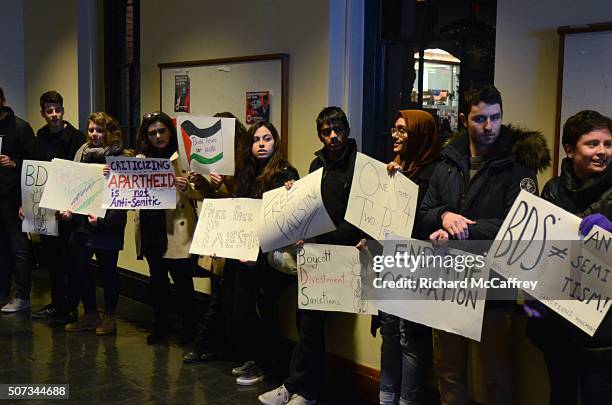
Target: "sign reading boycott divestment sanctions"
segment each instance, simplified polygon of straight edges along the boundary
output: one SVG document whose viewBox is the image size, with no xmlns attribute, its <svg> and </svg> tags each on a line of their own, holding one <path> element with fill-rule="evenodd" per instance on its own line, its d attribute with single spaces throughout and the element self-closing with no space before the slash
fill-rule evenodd
<svg viewBox="0 0 612 405">
<path fill-rule="evenodd" d="M 24 160 L 22 164 L 21 183 L 22 206 L 24 213 L 24 218 L 22 222 L 22 232 L 26 232 L 57 236 L 58 234 L 58 222 L 55 214 L 56 210 L 41 208 L 40 203 L 48 178 L 51 162 L 43 161 Z"/>
<path fill-rule="evenodd" d="M 257 230 L 260 217 L 261 203 L 259 199 L 234 198 L 229 199 L 204 199 L 201 211 L 190 248 L 190 254 L 213 255 L 220 257 L 256 261 L 259 253 L 259 245 Z"/>
<path fill-rule="evenodd" d="M 39 206 L 45 208 L 53 209 L 61 211 L 70 211 L 77 214 L 86 215 L 90 214 L 99 217 L 105 217 L 106 210 L 101 207 L 102 201 L 102 192 L 104 184 L 103 165 L 99 164 L 75 162 L 56 158 L 52 160 L 49 172 L 49 176 Z"/>
<path fill-rule="evenodd" d="M 110 209 L 176 209 L 176 196 L 174 168 L 170 159 L 117 157 L 106 157 L 110 172 L 105 183 L 102 207 Z"/>
<path fill-rule="evenodd" d="M 235 118 L 229 118 L 186 116 L 178 116 L 177 121 L 179 154 L 183 168 L 191 170 L 205 175 L 214 172 L 224 175 L 234 175 L 234 152 Z"/>
<path fill-rule="evenodd" d="M 387 171 L 387 165 L 361 153 L 357 153 L 355 167 L 345 219 L 368 234 L 374 239 L 383 240 L 388 232 L 407 238 L 411 237 L 418 196 L 418 186 L 399 172 L 390 176 Z"/>
<path fill-rule="evenodd" d="M 528 293 L 555 311 L 592 337 L 611 306 L 612 290 L 611 260 L 612 246 L 611 234 L 596 226 L 584 239 L 579 236 L 580 218 L 546 201 L 523 190 L 516 199 L 498 233 L 487 257 L 493 270 L 505 277 L 514 277 L 520 280 L 537 281 L 536 287 Z"/>
<path fill-rule="evenodd" d="M 335 226 L 325 208 L 321 194 L 321 184 L 323 169 L 320 169 L 295 182 L 289 190 L 283 186 L 263 194 L 262 209 L 259 236 L 262 251 L 266 252 L 289 245 L 299 240 L 303 240 L 335 230 Z"/>
<path fill-rule="evenodd" d="M 305 244 L 297 249 L 298 289 L 298 306 L 302 309 L 345 312 L 361 314 L 376 314 L 377 311 L 372 302 L 364 299 L 362 289 L 362 281 L 359 251 L 353 246 L 343 246 L 316 244 Z"/>
</svg>

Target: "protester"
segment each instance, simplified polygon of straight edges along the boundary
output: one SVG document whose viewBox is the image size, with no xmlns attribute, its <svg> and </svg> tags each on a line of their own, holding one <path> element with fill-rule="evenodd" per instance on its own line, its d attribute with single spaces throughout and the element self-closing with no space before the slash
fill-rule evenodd
<svg viewBox="0 0 612 405">
<path fill-rule="evenodd" d="M 527 332 L 531 340 L 543 353 L 547 366 L 550 385 L 550 405 L 578 404 L 578 391 L 581 404 L 602 405 L 612 403 L 612 315 L 609 311 L 592 337 L 561 316 L 548 310 L 541 304 L 531 303 L 526 306 L 526 312 L 530 315 Z M 612 169 L 612 119 L 592 110 L 584 110 L 568 118 L 563 127 L 562 143 L 567 156 L 562 162 L 561 175 L 548 181 L 542 192 L 542 198 L 582 218 L 580 233 L 586 236 L 595 224 L 612 233 Z"/>
<path fill-rule="evenodd" d="M 92 331 L 101 336 L 116 333 L 116 319 L 115 315 L 119 294 L 119 278 L 117 264 L 119 251 L 123 249 L 124 231 L 126 223 L 126 211 L 107 209 L 104 218 L 90 214 L 83 215 L 65 211 L 60 212 L 60 218 L 65 221 L 69 221 L 71 226 L 70 243 L 74 262 L 70 270 L 69 283 L 71 290 L 69 308 L 77 308 L 80 300 L 84 304 L 84 315 L 75 322 L 69 323 L 64 327 L 67 332 Z M 87 122 L 87 142 L 78 149 L 74 157 L 74 161 L 91 164 L 104 164 L 107 156 L 119 156 L 123 154 L 122 133 L 116 120 L 104 112 L 96 112 L 89 115 Z M 96 289 L 91 261 L 94 253 L 103 278 L 104 294 L 104 317 L 100 319 L 97 306 Z"/>
<path fill-rule="evenodd" d="M 137 140 L 138 151 L 142 156 L 150 158 L 166 158 L 171 160 L 176 176 L 177 202 L 175 209 L 165 210 L 155 209 L 139 211 L 136 218 L 136 241 L 138 257 L 144 257 L 149 265 L 152 300 L 155 321 L 153 329 L 147 337 L 147 344 L 165 343 L 169 337 L 170 327 L 168 318 L 169 308 L 169 284 L 168 273 L 172 276 L 178 299 L 178 309 L 182 319 L 182 328 L 180 332 L 180 342 L 184 344 L 193 340 L 196 332 L 196 314 L 194 308 L 194 289 L 192 272 L 197 260 L 188 252 L 197 221 L 195 199 L 202 199 L 200 195 L 187 180 L 179 164 L 177 132 L 172 119 L 165 113 L 157 111 L 144 115 L 138 131 Z"/>
<path fill-rule="evenodd" d="M 4 245 L 0 247 L 0 300 L 8 298 L 10 293 L 11 281 L 14 281 L 14 296 L 1 308 L 1 312 L 10 313 L 27 310 L 30 306 L 31 275 L 33 270 L 33 259 L 31 246 L 26 234 L 21 231 L 21 222 L 19 216 L 19 207 L 21 206 L 20 177 L 22 161 L 28 158 L 34 139 L 34 132 L 28 123 L 15 115 L 12 109 L 7 106 L 2 88 L 0 88 L 0 139 L 1 143 L 0 156 L 0 244 Z"/>
<path fill-rule="evenodd" d="M 55 158 L 67 160 L 72 160 L 78 150 L 87 140 L 86 136 L 64 119 L 63 97 L 57 91 L 49 91 L 42 94 L 40 98 L 41 115 L 47 124 L 38 130 L 31 158 L 40 161 L 50 161 Z M 70 231 L 66 222 L 60 221 L 58 225 L 58 236 L 40 235 L 41 247 L 45 264 L 49 272 L 51 285 L 51 302 L 32 314 L 32 318 L 50 318 L 59 323 L 65 323 L 76 320 L 74 308 L 68 308 L 67 294 L 68 288 L 66 284 L 72 262 L 70 258 L 69 238 Z"/>
</svg>

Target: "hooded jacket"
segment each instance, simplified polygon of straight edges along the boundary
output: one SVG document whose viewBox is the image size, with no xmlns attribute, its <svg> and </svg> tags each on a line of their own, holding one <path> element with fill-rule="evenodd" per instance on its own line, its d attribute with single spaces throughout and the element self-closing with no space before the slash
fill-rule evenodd
<svg viewBox="0 0 612 405">
<path fill-rule="evenodd" d="M 366 234 L 358 228 L 348 222 L 344 218 L 348 204 L 357 151 L 357 145 L 354 139 L 348 137 L 347 144 L 341 156 L 336 160 L 329 160 L 324 147 L 315 153 L 316 157 L 310 164 L 309 174 L 323 167 L 323 174 L 321 186 L 322 199 L 325 207 L 337 230 L 316 237 L 316 243 L 342 245 L 355 245 L 363 238 L 367 238 Z"/>
<path fill-rule="evenodd" d="M 441 152 L 442 160 L 437 166 L 430 180 L 429 188 L 419 211 L 421 218 L 421 233 L 427 235 L 443 227 L 441 215 L 448 210 L 473 220 L 477 223 L 469 226 L 469 240 L 493 240 L 521 189 L 537 194 L 537 183 L 536 172 L 545 169 L 550 163 L 550 153 L 543 136 L 540 132 L 529 131 L 515 127 L 502 125 L 500 135 L 473 178 L 469 178 L 470 155 L 470 142 L 467 130 L 463 130 L 452 137 Z"/>
<path fill-rule="evenodd" d="M 23 159 L 29 159 L 35 137 L 31 126 L 25 121 L 15 115 L 12 109 L 8 107 L 0 107 L 0 115 L 7 114 L 0 122 L 0 136 L 2 139 L 2 144 L 0 153 L 7 156 L 16 163 L 16 168 L 0 167 L 0 201 L 21 201 L 20 182 L 20 176 Z"/>
<path fill-rule="evenodd" d="M 549 180 L 543 189 L 541 197 L 565 210 L 582 218 L 594 213 L 600 213 L 610 218 L 612 217 L 612 166 L 608 166 L 603 174 L 591 177 L 585 182 L 580 182 L 574 172 L 570 158 L 565 158 L 562 163 L 560 176 Z M 595 354 L 604 352 L 608 355 L 612 355 L 612 312 L 608 311 L 593 338 L 559 315 L 551 311 L 545 311 L 549 314 L 542 319 L 528 319 L 527 334 L 535 345 L 543 349 L 562 346 L 560 347 L 568 349 L 585 349 Z"/>
</svg>

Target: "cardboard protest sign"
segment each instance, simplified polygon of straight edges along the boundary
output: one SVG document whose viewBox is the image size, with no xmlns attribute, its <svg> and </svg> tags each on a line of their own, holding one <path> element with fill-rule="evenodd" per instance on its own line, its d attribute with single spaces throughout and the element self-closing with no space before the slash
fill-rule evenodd
<svg viewBox="0 0 612 405">
<path fill-rule="evenodd" d="M 261 221 L 258 232 L 262 251 L 267 252 L 293 243 L 299 240 L 303 240 L 332 231 L 336 229 L 324 206 L 321 194 L 322 169 L 320 169 L 293 183 L 292 187 L 288 190 L 283 186 L 263 194 Z"/>
<path fill-rule="evenodd" d="M 579 233 L 580 218 L 546 201 L 523 190 L 517 198 L 497 235 L 488 255 L 489 264 L 493 270 L 505 277 L 515 277 L 520 280 L 528 280 L 537 282 L 532 290 L 526 290 L 529 294 L 549 307 L 588 334 L 593 336 L 610 307 L 610 299 L 612 292 L 610 249 L 611 241 L 610 233 L 595 227 L 587 237 L 581 240 Z"/>
<path fill-rule="evenodd" d="M 409 252 L 411 256 L 436 257 L 442 259 L 462 257 L 467 262 L 466 258 L 471 258 L 470 264 L 460 268 L 452 265 L 448 267 L 435 264 L 430 264 L 426 261 L 416 262 L 412 268 L 403 267 L 388 263 L 376 276 L 368 288 L 367 298 L 375 298 L 375 305 L 380 310 L 414 322 L 480 341 L 487 291 L 483 284 L 489 277 L 489 271 L 482 258 L 482 266 L 478 267 L 478 261 L 473 254 L 455 249 L 445 248 L 442 253 L 434 251 L 430 242 L 414 240 L 405 240 L 397 235 L 389 234 L 384 242 L 383 257 L 389 256 L 394 257 L 397 253 Z M 395 283 L 390 285 L 382 285 L 386 281 Z M 434 259 L 434 263 L 443 263 Z"/>
<path fill-rule="evenodd" d="M 55 216 L 56 210 L 41 208 L 39 204 L 43 194 L 48 178 L 51 163 L 44 161 L 23 160 L 22 164 L 21 181 L 21 186 L 22 206 L 24 213 L 24 218 L 22 222 L 22 232 L 50 235 L 58 236 L 58 222 Z"/>
<path fill-rule="evenodd" d="M 179 151 L 182 167 L 189 169 L 204 175 L 214 172 L 223 175 L 234 175 L 234 153 L 235 119 L 231 118 L 201 117 L 193 116 L 178 116 L 177 121 Z"/>
<path fill-rule="evenodd" d="M 86 215 L 90 214 L 99 217 L 104 217 L 106 212 L 102 207 L 102 191 L 104 186 L 103 165 L 99 164 L 83 163 L 59 159 L 52 159 L 49 175 L 45 189 L 39 205 L 44 208 L 65 211 L 69 210 L 74 213 Z"/>
<path fill-rule="evenodd" d="M 170 159 L 143 158 L 113 157 L 108 156 L 106 161 L 110 169 L 110 173 L 107 178 L 104 186 L 102 207 L 113 209 L 176 209 L 176 193 L 174 169 Z"/>
<path fill-rule="evenodd" d="M 259 253 L 259 243 L 257 230 L 260 218 L 262 201 L 258 199 L 232 198 L 228 199 L 204 199 L 190 249 L 191 254 L 210 255 L 214 254 L 219 257 L 256 261 Z"/>
<path fill-rule="evenodd" d="M 343 246 L 316 244 L 305 244 L 297 250 L 298 280 L 298 304 L 301 309 L 344 312 L 362 314 L 377 314 L 377 310 L 372 303 L 364 299 L 362 293 L 362 285 L 361 268 L 358 249 L 352 246 Z"/>
<path fill-rule="evenodd" d="M 386 234 L 390 232 L 407 238 L 411 237 L 418 196 L 418 186 L 402 174 L 397 173 L 392 176 L 387 173 L 386 165 L 361 153 L 357 153 L 352 183 L 345 219 L 368 234 L 374 239 L 383 240 Z"/>
</svg>

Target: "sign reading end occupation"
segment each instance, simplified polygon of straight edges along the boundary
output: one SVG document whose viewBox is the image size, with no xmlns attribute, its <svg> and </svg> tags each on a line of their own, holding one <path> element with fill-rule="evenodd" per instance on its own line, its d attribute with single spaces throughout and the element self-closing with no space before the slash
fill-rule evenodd
<svg viewBox="0 0 612 405">
<path fill-rule="evenodd" d="M 176 198 L 174 169 L 170 159 L 113 157 L 107 157 L 107 163 L 110 168 L 110 173 L 105 183 L 102 208 L 115 209 L 176 209 Z"/>
</svg>

